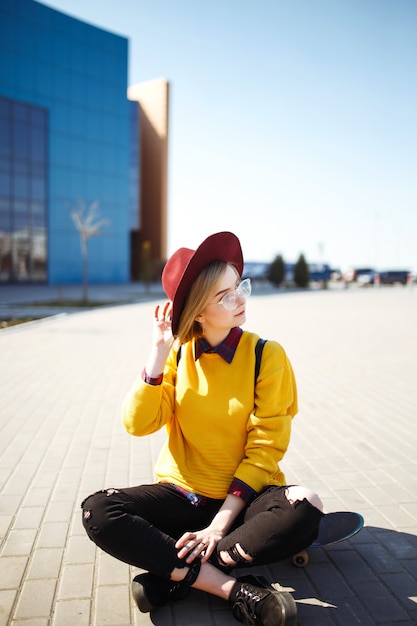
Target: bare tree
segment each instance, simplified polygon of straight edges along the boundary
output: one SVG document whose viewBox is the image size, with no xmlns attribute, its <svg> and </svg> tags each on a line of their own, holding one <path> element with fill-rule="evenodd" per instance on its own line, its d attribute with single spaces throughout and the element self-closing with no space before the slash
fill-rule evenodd
<svg viewBox="0 0 417 626">
<path fill-rule="evenodd" d="M 99 202 L 95 201 L 87 205 L 83 200 L 78 199 L 75 207 L 70 213 L 72 219 L 80 237 L 81 248 L 83 260 L 83 301 L 85 304 L 88 300 L 88 240 L 92 237 L 96 237 L 102 235 L 102 228 L 109 223 L 107 219 L 99 219 L 99 211 L 98 213 Z"/>
</svg>

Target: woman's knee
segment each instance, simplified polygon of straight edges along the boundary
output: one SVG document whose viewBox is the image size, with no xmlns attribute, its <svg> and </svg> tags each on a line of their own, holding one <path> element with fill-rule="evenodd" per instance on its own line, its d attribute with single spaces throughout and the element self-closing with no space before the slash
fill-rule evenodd
<svg viewBox="0 0 417 626">
<path fill-rule="evenodd" d="M 90 538 L 94 541 L 96 536 L 104 531 L 111 523 L 110 509 L 112 509 L 114 518 L 114 510 L 117 504 L 114 500 L 114 495 L 120 492 L 116 489 L 109 489 L 96 492 L 87 497 L 81 504 L 82 512 L 82 522 L 85 529 Z"/>
<path fill-rule="evenodd" d="M 288 500 L 291 504 L 295 504 L 298 501 L 302 501 L 305 499 L 313 506 L 323 513 L 323 504 L 318 494 L 309 488 L 300 485 L 288 486 L 286 490 L 286 495 Z"/>
</svg>

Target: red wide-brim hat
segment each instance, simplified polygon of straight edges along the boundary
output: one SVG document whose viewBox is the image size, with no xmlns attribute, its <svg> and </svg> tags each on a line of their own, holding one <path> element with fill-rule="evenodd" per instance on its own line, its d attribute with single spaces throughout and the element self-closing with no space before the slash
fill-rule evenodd
<svg viewBox="0 0 417 626">
<path fill-rule="evenodd" d="M 180 248 L 170 257 L 165 266 L 162 275 L 162 285 L 167 297 L 171 300 L 173 309 L 171 322 L 173 335 L 177 333 L 179 322 L 190 287 L 203 269 L 214 261 L 224 261 L 235 266 L 240 276 L 243 271 L 243 256 L 239 240 L 232 232 L 218 232 L 205 239 L 197 249 Z"/>
</svg>

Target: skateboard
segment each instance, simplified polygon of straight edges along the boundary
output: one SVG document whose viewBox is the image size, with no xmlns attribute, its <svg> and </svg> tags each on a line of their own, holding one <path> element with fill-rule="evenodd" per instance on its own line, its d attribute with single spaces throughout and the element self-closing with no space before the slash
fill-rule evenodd
<svg viewBox="0 0 417 626">
<path fill-rule="evenodd" d="M 318 538 L 311 544 L 310 548 L 315 548 L 329 546 L 349 539 L 359 532 L 364 527 L 364 518 L 359 513 L 344 511 L 325 514 L 320 523 Z M 299 567 L 305 567 L 308 562 L 308 554 L 307 550 L 303 550 L 292 557 L 292 565 Z"/>
</svg>

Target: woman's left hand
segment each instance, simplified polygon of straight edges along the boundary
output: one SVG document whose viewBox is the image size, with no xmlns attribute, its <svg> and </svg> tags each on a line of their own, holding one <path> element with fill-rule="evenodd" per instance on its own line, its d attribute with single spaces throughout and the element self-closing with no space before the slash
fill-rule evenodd
<svg viewBox="0 0 417 626">
<path fill-rule="evenodd" d="M 195 532 L 187 532 L 176 542 L 175 547 L 179 550 L 178 557 L 184 559 L 187 563 L 191 563 L 195 558 L 200 557 L 203 563 L 207 561 L 215 549 L 216 546 L 223 537 L 223 533 L 215 529 L 208 528 Z"/>
</svg>

